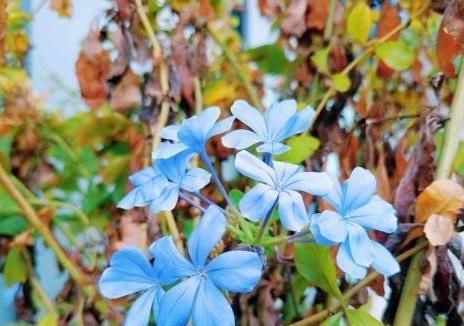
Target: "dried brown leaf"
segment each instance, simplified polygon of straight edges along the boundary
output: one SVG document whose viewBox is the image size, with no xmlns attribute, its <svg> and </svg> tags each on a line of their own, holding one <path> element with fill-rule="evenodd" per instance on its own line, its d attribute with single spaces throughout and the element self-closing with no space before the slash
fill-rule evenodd
<svg viewBox="0 0 464 326">
<path fill-rule="evenodd" d="M 110 104 L 115 110 L 120 111 L 126 111 L 132 108 L 141 104 L 141 99 L 140 82 L 138 77 L 133 73 L 129 69 L 129 71 L 125 73 L 121 80 L 116 86 L 112 92 Z"/>
<path fill-rule="evenodd" d="M 325 26 L 329 12 L 329 0 L 309 0 L 309 9 L 306 16 L 306 25 L 308 29 L 323 30 Z"/>
<path fill-rule="evenodd" d="M 434 214 L 428 218 L 426 223 L 424 227 L 424 232 L 430 244 L 434 246 L 438 246 L 447 244 L 450 241 L 454 234 L 454 227 L 452 219 L 448 217 L 440 215 Z"/>
<path fill-rule="evenodd" d="M 70 0 L 51 0 L 50 3 L 50 9 L 55 11 L 60 15 L 58 16 L 70 17 L 72 14 L 72 1 Z"/>
<path fill-rule="evenodd" d="M 301 36 L 306 29 L 306 22 L 305 15 L 308 5 L 307 0 L 292 0 L 289 5 L 285 13 L 281 26 L 282 31 L 287 34 L 292 35 Z"/>
</svg>

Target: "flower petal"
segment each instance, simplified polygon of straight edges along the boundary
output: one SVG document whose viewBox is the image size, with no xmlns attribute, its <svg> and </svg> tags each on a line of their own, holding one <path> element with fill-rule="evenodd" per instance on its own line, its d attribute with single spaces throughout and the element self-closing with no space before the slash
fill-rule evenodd
<svg viewBox="0 0 464 326">
<path fill-rule="evenodd" d="M 287 181 L 285 185 L 288 189 L 299 191 L 303 191 L 310 194 L 318 196 L 323 196 L 328 194 L 332 189 L 333 183 L 331 179 L 327 173 L 309 172 L 299 172 L 291 176 Z"/>
<path fill-rule="evenodd" d="M 170 183 L 167 186 L 161 189 L 157 189 L 152 201 L 150 203 L 149 210 L 153 213 L 157 213 L 161 211 L 169 211 L 175 208 L 178 200 L 179 192 L 179 188 L 176 184 Z"/>
<path fill-rule="evenodd" d="M 142 207 L 147 205 L 148 204 L 146 200 L 143 192 L 141 188 L 137 187 L 133 189 L 127 194 L 118 202 L 117 207 L 123 209 L 130 209 L 134 207 Z"/>
<path fill-rule="evenodd" d="M 201 277 L 197 275 L 198 276 L 191 277 L 181 282 L 167 291 L 161 300 L 159 312 L 157 319 L 157 326 L 174 326 L 187 325 L 191 315 L 197 291 L 201 281 Z"/>
<path fill-rule="evenodd" d="M 277 102 L 271 105 L 271 107 L 265 111 L 265 119 L 267 130 L 268 135 L 268 139 L 278 142 L 280 142 L 279 135 L 286 134 L 287 124 L 295 113 L 296 112 L 297 104 L 295 100 L 285 100 L 283 101 Z"/>
<path fill-rule="evenodd" d="M 207 275 L 213 282 L 219 288 L 238 293 L 247 293 L 252 291 L 257 285 L 261 277 L 263 268 L 261 260 L 258 254 L 252 251 L 234 250 L 221 254 L 212 260 L 206 267 Z"/>
<path fill-rule="evenodd" d="M 110 259 L 110 266 L 103 273 L 99 281 L 99 287 L 102 294 L 108 298 L 117 298 L 145 290 L 158 284 L 158 280 L 146 256 L 136 247 L 125 247 L 115 252 Z"/>
<path fill-rule="evenodd" d="M 132 185 L 137 186 L 150 182 L 151 180 L 157 176 L 157 174 L 155 170 L 151 167 L 147 167 L 129 176 L 129 181 Z"/>
<path fill-rule="evenodd" d="M 360 207 L 367 203 L 376 192 L 377 184 L 376 180 L 373 174 L 368 170 L 360 167 L 356 167 L 352 172 L 350 178 L 343 183 L 342 187 L 344 195 L 343 205 L 342 209 L 346 212 Z"/>
<path fill-rule="evenodd" d="M 196 152 L 200 152 L 204 150 L 205 142 L 207 141 L 209 132 L 214 126 L 220 114 L 220 109 L 217 107 L 213 107 L 206 109 L 197 115 L 184 120 L 179 129 L 178 133 L 178 137 L 180 141 L 188 146 L 192 150 Z"/>
<path fill-rule="evenodd" d="M 239 208 L 244 217 L 256 222 L 264 218 L 272 208 L 276 201 L 278 196 L 278 192 L 269 186 L 264 184 L 259 183 L 256 185 L 243 196 L 239 203 Z"/>
<path fill-rule="evenodd" d="M 205 170 L 200 168 L 193 168 L 188 170 L 182 179 L 181 188 L 190 192 L 195 192 L 204 187 L 210 182 L 211 174 Z"/>
<path fill-rule="evenodd" d="M 125 319 L 124 325 L 129 326 L 144 326 L 148 325 L 149 320 L 152 309 L 158 290 L 163 290 L 158 287 L 152 287 L 139 296 L 133 304 L 129 310 Z"/>
<path fill-rule="evenodd" d="M 364 205 L 350 212 L 348 216 L 351 222 L 356 223 L 368 229 L 373 229 L 388 233 L 394 232 L 397 228 L 397 218 L 395 214 L 395 210 L 392 205 L 378 196 L 376 195 Z"/>
<path fill-rule="evenodd" d="M 190 258 L 195 266 L 199 267 L 204 265 L 209 254 L 212 249 L 221 239 L 227 227 L 227 222 L 225 217 L 218 207 L 214 205 L 210 205 L 207 209 L 200 221 L 194 229 L 188 240 L 188 250 Z"/>
<path fill-rule="evenodd" d="M 371 241 L 365 229 L 360 226 L 356 224 L 350 223 L 346 224 L 348 231 L 348 242 L 351 255 L 356 264 L 366 267 L 370 266 L 375 257 L 375 253 L 371 244 Z"/>
<path fill-rule="evenodd" d="M 236 169 L 242 174 L 257 181 L 270 185 L 274 184 L 275 177 L 275 173 L 273 169 L 261 160 L 253 155 L 246 151 L 240 151 L 236 156 L 235 165 Z"/>
<path fill-rule="evenodd" d="M 322 198 L 328 203 L 336 210 L 341 213 L 342 213 L 343 200 L 343 193 L 342 188 L 338 179 L 334 177 L 329 175 L 332 181 L 332 187 L 329 193 Z"/>
<path fill-rule="evenodd" d="M 243 100 L 237 100 L 232 104 L 231 111 L 234 116 L 254 131 L 262 138 L 266 138 L 267 132 L 266 124 L 262 115 L 257 109 L 253 107 Z"/>
<path fill-rule="evenodd" d="M 356 264 L 351 255 L 348 243 L 345 242 L 340 245 L 336 258 L 336 261 L 339 268 L 351 277 L 355 279 L 362 279 L 366 276 L 367 272 L 367 268 L 363 266 Z"/>
<path fill-rule="evenodd" d="M 320 233 L 323 237 L 332 241 L 336 243 L 344 242 L 348 234 L 348 231 L 346 223 L 343 218 L 339 213 L 330 210 L 326 210 L 320 214 L 317 220 L 318 225 Z"/>
<path fill-rule="evenodd" d="M 388 277 L 399 272 L 400 271 L 400 267 L 398 263 L 394 257 L 384 246 L 379 243 L 375 241 L 371 241 L 372 246 L 375 252 L 375 258 L 372 262 L 371 266 L 378 272 L 386 277 Z"/>
<path fill-rule="evenodd" d="M 232 126 L 235 119 L 235 117 L 234 116 L 230 116 L 216 123 L 210 130 L 207 135 L 208 138 L 224 133 L 231 129 Z"/>
<path fill-rule="evenodd" d="M 194 304 L 192 315 L 193 326 L 235 326 L 235 320 L 233 312 L 230 305 L 221 291 L 210 281 L 206 278 L 202 282 L 198 289 Z"/>
<path fill-rule="evenodd" d="M 282 141 L 289 137 L 297 134 L 302 133 L 308 130 L 314 115 L 314 111 L 310 106 L 298 111 L 290 118 L 282 129 L 280 134 L 277 136 L 277 140 Z"/>
<path fill-rule="evenodd" d="M 178 133 L 180 126 L 178 125 L 169 125 L 162 129 L 160 134 L 162 138 L 170 140 L 176 142 L 178 141 L 177 133 Z"/>
<path fill-rule="evenodd" d="M 180 254 L 175 245 L 171 236 L 165 236 L 152 244 L 149 249 L 150 254 L 155 258 L 153 266 L 154 271 L 162 285 L 168 285 L 182 278 L 196 274 L 197 270 L 187 259 Z"/>
<path fill-rule="evenodd" d="M 311 222 L 310 227 L 311 233 L 314 239 L 318 244 L 327 246 L 331 246 L 336 244 L 336 243 L 324 237 L 321 233 L 319 225 L 319 219 L 321 214 L 313 214 L 311 217 Z"/>
<path fill-rule="evenodd" d="M 283 144 L 279 142 L 266 142 L 256 148 L 256 151 L 262 153 L 270 153 L 274 155 L 279 155 L 289 150 L 291 148 L 287 145 Z"/>
<path fill-rule="evenodd" d="M 190 149 L 188 145 L 182 143 L 178 143 L 162 142 L 158 148 L 152 153 L 152 158 L 153 160 L 162 159 L 167 159 L 185 151 L 190 151 Z"/>
<path fill-rule="evenodd" d="M 309 222 L 303 200 L 302 196 L 297 192 L 290 190 L 279 193 L 279 202 L 278 204 L 280 221 L 286 229 L 293 231 L 299 231 L 306 226 L 308 226 Z"/>
<path fill-rule="evenodd" d="M 222 141 L 223 145 L 229 148 L 232 148 L 240 150 L 244 149 L 263 140 L 254 132 L 248 130 L 240 129 L 238 130 L 234 130 L 227 134 L 222 137 Z"/>
</svg>

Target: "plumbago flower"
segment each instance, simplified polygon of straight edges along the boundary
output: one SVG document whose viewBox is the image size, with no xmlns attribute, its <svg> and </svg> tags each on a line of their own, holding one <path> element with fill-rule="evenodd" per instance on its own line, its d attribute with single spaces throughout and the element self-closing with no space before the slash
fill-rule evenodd
<svg viewBox="0 0 464 326">
<path fill-rule="evenodd" d="M 223 253 L 210 261 L 207 260 L 209 253 L 221 238 L 226 229 L 227 223 L 225 217 L 217 206 L 212 205 L 208 208 L 188 240 L 188 250 L 190 261 L 183 257 L 176 248 L 171 236 L 164 237 L 154 243 L 150 249 L 155 259 L 154 268 L 162 284 L 170 285 L 180 280 L 177 284 L 169 289 L 161 300 L 157 320 L 157 325 L 186 325 L 191 318 L 194 325 L 200 326 L 217 325 L 235 325 L 234 315 L 230 305 L 221 291 L 225 290 L 233 292 L 251 292 L 256 286 L 260 279 L 263 266 L 260 258 L 256 252 L 251 251 L 235 250 Z"/>
<path fill-rule="evenodd" d="M 155 151 L 153 155 L 154 159 L 168 158 L 182 152 L 193 152 L 202 155 L 206 155 L 205 143 L 213 136 L 226 132 L 230 129 L 235 118 L 229 117 L 218 122 L 216 122 L 220 115 L 220 110 L 217 106 L 206 109 L 200 113 L 185 120 L 180 125 L 172 125 L 163 129 L 161 133 L 162 138 L 172 141 L 173 142 L 166 142 L 164 146 Z"/>
<path fill-rule="evenodd" d="M 130 325 L 143 326 L 148 324 L 151 311 L 156 315 L 158 311 L 159 302 L 164 293 L 160 285 L 158 276 L 146 256 L 138 249 L 134 247 L 126 247 L 115 252 L 112 256 L 110 262 L 110 266 L 103 273 L 100 279 L 99 284 L 100 292 L 106 297 L 112 299 L 121 297 L 136 293 L 141 293 L 139 297 L 133 304 L 128 312 L 125 321 L 125 325 Z"/>
<path fill-rule="evenodd" d="M 323 198 L 337 211 L 328 210 L 312 216 L 310 228 L 316 242 L 323 245 L 331 245 L 340 244 L 336 259 L 338 265 L 344 272 L 357 279 L 365 277 L 368 267 L 372 267 L 385 276 L 389 276 L 399 272 L 399 266 L 393 256 L 385 247 L 369 238 L 367 231 L 372 230 L 377 230 L 388 233 L 394 232 L 397 227 L 397 219 L 394 208 L 387 202 L 376 195 L 377 182 L 374 176 L 368 170 L 358 167 L 353 170 L 349 179 L 342 184 L 335 182 L 332 191 Z"/>
<path fill-rule="evenodd" d="M 201 189 L 209 183 L 211 175 L 206 170 L 199 168 L 186 169 L 192 154 L 186 151 L 177 154 L 168 159 L 162 159 L 156 160 L 152 167 L 144 169 L 129 177 L 129 181 L 136 187 L 131 191 L 119 202 L 118 207 L 126 209 L 134 207 L 140 207 L 149 205 L 150 211 L 154 213 L 165 210 L 173 210 L 183 189 L 188 192 L 196 192 Z"/>
<path fill-rule="evenodd" d="M 256 148 L 257 152 L 270 153 L 276 155 L 289 151 L 290 147 L 282 143 L 286 138 L 303 132 L 308 129 L 314 114 L 314 110 L 310 107 L 305 108 L 297 112 L 297 104 L 295 100 L 287 100 L 275 103 L 268 109 L 263 114 L 243 100 L 236 100 L 231 108 L 232 114 L 251 129 L 251 131 L 242 129 L 232 131 L 226 135 L 222 137 L 223 144 L 227 147 L 241 150 L 257 143 L 263 143 Z"/>
<path fill-rule="evenodd" d="M 244 195 L 239 203 L 239 208 L 242 214 L 247 218 L 256 222 L 269 217 L 274 207 L 278 205 L 279 217 L 281 222 L 286 229 L 293 231 L 299 231 L 303 228 L 308 225 L 309 221 L 302 197 L 299 191 L 302 191 L 314 195 L 322 196 L 328 194 L 332 186 L 332 181 L 326 173 L 307 172 L 303 172 L 300 166 L 288 163 L 274 161 L 272 167 L 268 165 L 261 160 L 246 151 L 242 151 L 237 154 L 235 164 L 237 170 L 242 174 L 259 182 L 249 191 Z"/>
</svg>

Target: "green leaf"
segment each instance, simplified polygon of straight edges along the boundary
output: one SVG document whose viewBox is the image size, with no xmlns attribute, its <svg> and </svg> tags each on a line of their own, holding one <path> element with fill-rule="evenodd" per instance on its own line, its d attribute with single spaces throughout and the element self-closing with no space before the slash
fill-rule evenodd
<svg viewBox="0 0 464 326">
<path fill-rule="evenodd" d="M 319 72 L 326 74 L 329 74 L 328 58 L 330 50 L 330 46 L 326 48 L 320 49 L 315 52 L 311 57 L 311 59 L 314 64 L 317 68 Z"/>
<path fill-rule="evenodd" d="M 233 189 L 229 191 L 229 196 L 231 200 L 233 205 L 237 207 L 238 207 L 240 201 L 244 194 L 243 192 L 237 189 Z"/>
<path fill-rule="evenodd" d="M 346 323 L 344 319 L 343 318 L 343 314 L 339 312 L 339 313 L 336 314 L 325 320 L 320 326 L 339 326 L 346 325 Z"/>
<path fill-rule="evenodd" d="M 378 57 L 383 60 L 386 65 L 391 68 L 398 71 L 407 69 L 413 64 L 414 60 L 414 51 L 403 42 L 399 41 L 389 41 L 382 43 L 375 48 L 375 52 Z"/>
<path fill-rule="evenodd" d="M 369 33 L 373 22 L 370 8 L 365 2 L 361 1 L 352 8 L 348 16 L 347 21 L 347 33 L 356 41 L 362 44 L 366 44 L 368 39 Z"/>
<path fill-rule="evenodd" d="M 16 283 L 22 283 L 26 281 L 27 277 L 27 272 L 26 265 L 23 258 L 21 254 L 21 249 L 17 248 L 13 248 L 9 250 L 9 251 L 7 256 L 5 260 L 4 270 L 4 274 L 6 285 L 10 286 Z"/>
<path fill-rule="evenodd" d="M 304 134 L 292 137 L 287 141 L 287 145 L 291 147 L 290 150 L 280 155 L 276 156 L 276 160 L 281 161 L 289 162 L 290 163 L 299 164 L 312 155 L 318 148 L 320 144 L 319 140 L 317 138 Z"/>
<path fill-rule="evenodd" d="M 329 255 L 329 247 L 322 246 L 315 244 L 299 244 L 301 243 L 295 245 L 295 261 L 296 267 L 301 276 L 303 276 L 307 281 L 320 288 L 329 294 L 343 301 L 343 297 L 337 284 L 336 274 L 336 270 L 333 262 Z"/>
<path fill-rule="evenodd" d="M 332 80 L 333 86 L 336 90 L 340 92 L 344 92 L 348 91 L 351 85 L 351 82 L 349 78 L 346 74 L 339 73 L 332 76 Z"/>
<path fill-rule="evenodd" d="M 383 326 L 383 323 L 382 323 L 364 311 L 352 309 L 348 309 L 345 311 L 346 317 L 350 325 L 369 326 Z"/>
<path fill-rule="evenodd" d="M 25 229 L 27 225 L 26 221 L 20 216 L 14 215 L 10 215 L 8 216 L 0 216 L 0 235 L 13 236 L 14 236 L 25 230 Z"/>
<path fill-rule="evenodd" d="M 286 72 L 289 66 L 289 62 L 282 48 L 276 44 L 270 44 L 261 46 L 248 50 L 251 60 L 253 60 L 264 73 L 277 75 Z"/>
</svg>

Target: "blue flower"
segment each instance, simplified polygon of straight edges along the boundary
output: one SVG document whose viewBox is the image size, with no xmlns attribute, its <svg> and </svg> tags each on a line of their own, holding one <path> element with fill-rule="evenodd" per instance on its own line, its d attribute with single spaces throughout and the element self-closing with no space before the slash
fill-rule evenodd
<svg viewBox="0 0 464 326">
<path fill-rule="evenodd" d="M 112 256 L 110 262 L 110 266 L 103 273 L 99 281 L 100 292 L 107 298 L 113 299 L 136 293 L 140 294 L 138 298 L 132 305 L 125 319 L 125 325 L 130 325 L 143 326 L 147 325 L 152 309 L 156 316 L 158 311 L 159 302 L 165 292 L 160 286 L 156 272 L 145 255 L 138 249 L 134 247 L 126 247 L 115 252 Z"/>
<path fill-rule="evenodd" d="M 153 153 L 153 158 L 156 159 L 168 158 L 185 151 L 188 151 L 196 153 L 201 153 L 205 152 L 205 146 L 208 139 L 214 136 L 225 132 L 230 129 L 235 118 L 233 117 L 229 117 L 218 122 L 217 121 L 220 115 L 220 109 L 217 107 L 211 107 L 206 109 L 197 115 L 191 117 L 183 121 L 180 126 L 176 125 L 172 125 L 167 127 L 162 130 L 161 135 L 164 139 L 167 139 L 173 142 L 166 142 L 166 146 L 161 147 Z"/>
<path fill-rule="evenodd" d="M 314 115 L 314 110 L 308 107 L 297 112 L 297 103 L 293 100 L 286 100 L 274 104 L 263 114 L 243 100 L 236 100 L 230 109 L 234 116 L 250 128 L 252 131 L 243 129 L 235 130 L 222 137 L 223 144 L 227 147 L 241 150 L 257 143 L 264 143 L 257 147 L 257 151 L 278 155 L 283 153 L 290 149 L 290 147 L 282 143 L 286 138 L 303 132 L 308 129 Z"/>
<path fill-rule="evenodd" d="M 186 325 L 191 318 L 194 325 L 206 326 L 211 325 L 231 326 L 235 324 L 233 312 L 222 291 L 225 290 L 233 292 L 251 292 L 259 282 L 262 271 L 262 263 L 257 253 L 250 251 L 234 250 L 221 254 L 210 261 L 207 260 L 208 254 L 220 240 L 226 229 L 227 223 L 225 217 L 217 206 L 210 206 L 192 233 L 188 241 L 188 250 L 190 261 L 181 255 L 176 248 L 171 236 L 161 238 L 153 244 L 150 250 L 155 258 L 154 267 L 162 284 L 172 284 L 177 281 L 182 280 L 167 291 L 160 303 L 160 308 L 157 317 L 157 325 L 161 326 L 172 325 Z"/>
<path fill-rule="evenodd" d="M 178 199 L 180 191 L 183 190 L 190 192 L 195 192 L 199 190 L 209 183 L 211 175 L 203 169 L 199 168 L 186 169 L 192 153 L 185 151 L 166 159 L 162 159 L 156 160 L 152 167 L 146 168 L 132 175 L 129 180 L 135 187 L 118 203 L 118 207 L 126 209 L 134 207 L 140 207 L 149 205 L 151 213 L 157 213 L 160 211 L 168 211 L 174 209 Z"/>
<path fill-rule="evenodd" d="M 399 265 L 389 251 L 380 244 L 369 238 L 367 231 L 372 230 L 377 230 L 388 233 L 394 232 L 397 227 L 397 219 L 394 208 L 387 202 L 376 195 L 377 182 L 374 176 L 368 170 L 358 167 L 353 170 L 349 179 L 341 185 L 338 181 L 334 183 L 333 190 L 324 198 L 336 211 L 327 210 L 312 217 L 310 228 L 317 243 L 324 245 L 333 245 L 341 242 L 336 259 L 339 267 L 353 278 L 360 279 L 366 276 L 368 266 L 372 267 L 385 276 L 389 276 L 399 271 Z"/>
<path fill-rule="evenodd" d="M 299 231 L 309 223 L 302 196 L 298 191 L 302 191 L 314 195 L 322 196 L 328 194 L 332 186 L 332 181 L 326 173 L 307 172 L 303 172 L 300 166 L 282 162 L 274 161 L 272 168 L 259 159 L 246 151 L 242 151 L 237 154 L 235 165 L 238 171 L 244 175 L 259 182 L 241 198 L 239 205 L 241 213 L 247 218 L 256 222 L 261 220 L 267 216 L 275 205 L 278 205 L 279 216 L 282 223 L 288 230 Z"/>
</svg>

